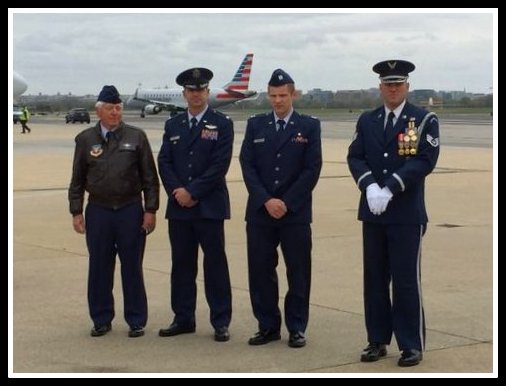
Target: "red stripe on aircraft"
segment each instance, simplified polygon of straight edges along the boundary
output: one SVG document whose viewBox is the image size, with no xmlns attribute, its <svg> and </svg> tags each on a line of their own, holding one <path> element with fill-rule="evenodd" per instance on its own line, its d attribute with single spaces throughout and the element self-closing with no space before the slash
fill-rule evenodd
<svg viewBox="0 0 506 386">
<path fill-rule="evenodd" d="M 216 95 L 216 99 L 241 99 L 237 97 L 229 94 L 227 93 L 223 94 L 218 94 Z"/>
</svg>

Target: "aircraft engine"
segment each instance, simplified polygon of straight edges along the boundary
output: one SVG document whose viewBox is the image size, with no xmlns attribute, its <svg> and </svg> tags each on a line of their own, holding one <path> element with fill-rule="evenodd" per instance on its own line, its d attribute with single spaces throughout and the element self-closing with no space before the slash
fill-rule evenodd
<svg viewBox="0 0 506 386">
<path fill-rule="evenodd" d="M 147 114 L 158 114 L 162 110 L 160 106 L 152 104 L 151 104 L 144 106 L 144 112 Z"/>
</svg>

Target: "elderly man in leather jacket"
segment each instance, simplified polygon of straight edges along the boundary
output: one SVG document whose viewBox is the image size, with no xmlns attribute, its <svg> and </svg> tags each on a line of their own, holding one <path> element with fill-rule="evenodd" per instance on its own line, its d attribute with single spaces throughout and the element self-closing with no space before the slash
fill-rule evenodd
<svg viewBox="0 0 506 386">
<path fill-rule="evenodd" d="M 146 236 L 154 230 L 156 223 L 156 212 L 159 206 L 159 181 L 151 149 L 146 135 L 142 130 L 126 124 L 122 121 L 122 104 L 118 92 L 114 86 L 104 86 L 96 104 L 96 113 L 100 120 L 96 125 L 81 132 L 76 138 L 72 177 L 69 190 L 70 211 L 73 216 L 73 227 L 76 232 L 85 233 L 89 256 L 88 299 L 90 315 L 94 325 L 91 331 L 91 336 L 102 336 L 111 330 L 111 323 L 114 316 L 113 282 L 116 254 L 120 257 L 124 304 L 124 317 L 130 328 L 128 337 L 138 337 L 144 335 L 144 330 L 147 320 L 147 301 L 143 278 L 142 263 Z M 88 203 L 83 216 L 84 191 L 88 191 Z"/>
</svg>

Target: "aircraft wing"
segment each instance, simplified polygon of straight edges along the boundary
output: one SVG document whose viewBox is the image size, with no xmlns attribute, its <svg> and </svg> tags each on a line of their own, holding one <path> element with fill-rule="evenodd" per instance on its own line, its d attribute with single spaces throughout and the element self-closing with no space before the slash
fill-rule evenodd
<svg viewBox="0 0 506 386">
<path fill-rule="evenodd" d="M 157 105 L 163 107 L 163 109 L 170 111 L 185 109 L 186 105 L 186 104 L 183 106 L 177 103 L 173 103 L 168 101 L 162 101 L 152 100 L 147 101 L 152 104 Z"/>
<path fill-rule="evenodd" d="M 178 103 L 173 103 L 169 101 L 162 101 L 150 99 L 147 99 L 136 97 L 134 99 L 139 101 L 158 106 L 165 110 L 170 111 L 174 111 L 184 109 L 186 108 L 186 103 L 184 106 Z"/>
<path fill-rule="evenodd" d="M 163 101 L 144 98 L 140 98 L 134 95 L 134 100 L 146 103 L 146 104 L 143 108 L 141 113 L 141 117 L 144 117 L 144 114 L 157 114 L 164 110 L 168 111 L 172 114 L 180 111 L 184 111 L 186 107 L 186 104 L 182 104 L 177 101 L 172 102 L 170 101 Z"/>
</svg>

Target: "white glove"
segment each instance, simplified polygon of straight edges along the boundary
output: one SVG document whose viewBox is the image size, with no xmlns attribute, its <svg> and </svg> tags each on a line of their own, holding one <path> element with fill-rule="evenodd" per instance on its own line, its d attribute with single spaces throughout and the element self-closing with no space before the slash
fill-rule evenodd
<svg viewBox="0 0 506 386">
<path fill-rule="evenodd" d="M 382 213 L 380 210 L 380 206 L 382 199 L 381 197 L 383 196 L 382 190 L 377 183 L 373 183 L 366 187 L 366 196 L 368 204 L 370 210 L 374 215 L 378 215 Z"/>
<path fill-rule="evenodd" d="M 381 214 L 386 211 L 388 204 L 392 198 L 393 196 L 392 192 L 390 190 L 386 185 L 381 191 L 379 201 L 379 214 Z"/>
</svg>

